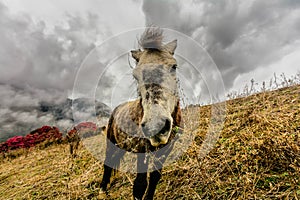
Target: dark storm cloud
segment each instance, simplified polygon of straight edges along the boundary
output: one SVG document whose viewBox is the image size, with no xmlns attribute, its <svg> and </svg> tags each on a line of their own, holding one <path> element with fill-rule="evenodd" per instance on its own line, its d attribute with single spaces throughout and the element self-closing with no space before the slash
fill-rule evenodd
<svg viewBox="0 0 300 200">
<path fill-rule="evenodd" d="M 67 98 L 71 93 L 76 72 L 86 55 L 94 48 L 98 38 L 103 36 L 102 33 L 106 31 L 104 27 L 99 31 L 99 20 L 97 16 L 89 13 L 85 16 L 75 16 L 69 15 L 63 25 L 49 29 L 44 22 L 31 19 L 28 15 L 24 14 L 12 15 L 7 8 L 0 2 L 0 111 L 0 139 L 6 138 L 10 135 L 21 134 L 25 134 L 31 130 L 39 127 L 43 125 L 53 125 L 65 128 L 70 128 L 72 124 L 70 107 Z M 107 78 L 107 85 L 109 85 L 109 81 Z M 86 79 L 90 78 L 86 75 Z"/>
<path fill-rule="evenodd" d="M 207 50 L 217 65 L 221 72 L 227 89 L 231 87 L 236 77 L 240 74 L 246 73 L 259 67 L 263 67 L 279 60 L 284 56 L 295 50 L 294 42 L 300 39 L 300 30 L 299 26 L 300 16 L 300 1 L 292 0 L 286 1 L 282 0 L 266 1 L 257 0 L 251 1 L 224 0 L 212 1 L 207 0 L 199 1 L 155 1 L 143 1 L 143 8 L 146 18 L 147 25 L 155 24 L 162 27 L 171 28 L 191 36 Z"/>
</svg>

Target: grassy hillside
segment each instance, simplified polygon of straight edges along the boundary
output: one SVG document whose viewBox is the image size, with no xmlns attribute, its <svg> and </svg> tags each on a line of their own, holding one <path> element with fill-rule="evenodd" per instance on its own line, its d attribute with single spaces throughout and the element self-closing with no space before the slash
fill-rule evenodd
<svg viewBox="0 0 300 200">
<path fill-rule="evenodd" d="M 222 133 L 214 149 L 204 159 L 198 160 L 197 156 L 206 132 L 211 108 L 207 106 L 195 109 L 201 112 L 201 121 L 197 136 L 194 142 L 188 150 L 177 162 L 163 169 L 163 176 L 157 188 L 155 199 L 300 199 L 300 85 L 274 91 L 258 94 L 243 98 L 228 101 L 226 105 L 227 115 Z M 0 199 L 102 199 L 128 199 L 131 195 L 131 191 L 134 175 L 122 173 L 116 175 L 109 189 L 109 196 L 98 196 L 98 190 L 102 172 L 102 165 L 81 145 L 76 158 L 71 158 L 69 154 L 69 147 L 66 143 L 41 149 L 35 148 L 28 151 L 13 159 L 3 159 L 0 164 Z"/>
</svg>

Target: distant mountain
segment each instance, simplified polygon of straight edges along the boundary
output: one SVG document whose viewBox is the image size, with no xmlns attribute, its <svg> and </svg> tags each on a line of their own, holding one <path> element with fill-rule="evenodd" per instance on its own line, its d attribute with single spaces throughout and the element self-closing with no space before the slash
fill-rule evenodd
<svg viewBox="0 0 300 200">
<path fill-rule="evenodd" d="M 30 106 L 22 107 L 14 106 L 9 108 L 10 112 L 7 116 L 5 120 L 2 120 L 0 131 L 0 142 L 5 140 L 16 135 L 21 135 L 23 136 L 35 129 L 45 125 L 54 126 L 58 127 L 63 133 L 69 130 L 76 124 L 83 121 L 91 121 L 102 126 L 107 122 L 109 115 L 110 117 L 111 110 L 108 106 L 101 102 L 86 98 L 79 98 L 77 99 L 66 99 L 65 101 L 58 103 L 54 103 L 43 101 L 39 102 L 38 106 Z"/>
<path fill-rule="evenodd" d="M 70 100 L 72 99 L 67 99 L 63 102 L 59 104 L 53 104 L 46 102 L 41 102 L 39 107 L 39 111 L 43 113 L 52 113 L 55 118 L 55 120 L 60 121 L 58 120 L 68 119 L 74 122 L 72 108 L 73 105 L 73 111 L 78 111 L 84 113 L 91 113 L 96 114 L 92 116 L 110 117 L 111 109 L 105 104 L 96 100 L 95 103 L 92 99 L 84 98 L 77 98 L 77 99 Z"/>
</svg>

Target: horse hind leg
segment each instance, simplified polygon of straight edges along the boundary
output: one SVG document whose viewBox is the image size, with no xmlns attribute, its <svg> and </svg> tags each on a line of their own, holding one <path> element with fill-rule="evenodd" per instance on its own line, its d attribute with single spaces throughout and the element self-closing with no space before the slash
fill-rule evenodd
<svg viewBox="0 0 300 200">
<path fill-rule="evenodd" d="M 102 191 L 106 191 L 107 190 L 107 186 L 110 182 L 110 179 L 113 171 L 117 170 L 119 166 L 121 158 L 124 156 L 125 152 L 126 151 L 122 150 L 109 141 L 107 142 L 106 155 L 106 156 L 104 164 L 104 172 L 102 180 L 100 184 L 100 188 Z"/>
</svg>

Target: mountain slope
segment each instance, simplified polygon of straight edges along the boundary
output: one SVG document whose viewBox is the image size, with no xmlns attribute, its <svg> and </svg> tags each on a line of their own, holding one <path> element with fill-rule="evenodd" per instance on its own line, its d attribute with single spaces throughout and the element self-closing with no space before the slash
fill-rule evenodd
<svg viewBox="0 0 300 200">
<path fill-rule="evenodd" d="M 155 199 L 296 199 L 300 199 L 300 85 L 275 91 L 258 94 L 226 102 L 226 109 L 227 113 L 223 130 L 221 135 L 213 150 L 203 159 L 198 159 L 201 144 L 207 131 L 210 113 L 210 105 L 194 109 L 201 112 L 201 121 L 195 141 L 177 162 L 163 169 L 163 176 L 157 188 Z M 41 199 L 45 198 L 56 199 L 89 199 L 93 198 L 120 199 L 127 199 L 131 194 L 132 183 L 135 175 L 122 173 L 116 175 L 109 189 L 109 196 L 103 197 L 98 195 L 99 188 L 102 172 L 102 165 L 81 145 L 75 158 L 70 157 L 68 144 L 60 145 L 53 145 L 45 149 L 31 149 L 15 159 L 1 161 L 0 168 L 0 196 L 4 199 Z"/>
</svg>

